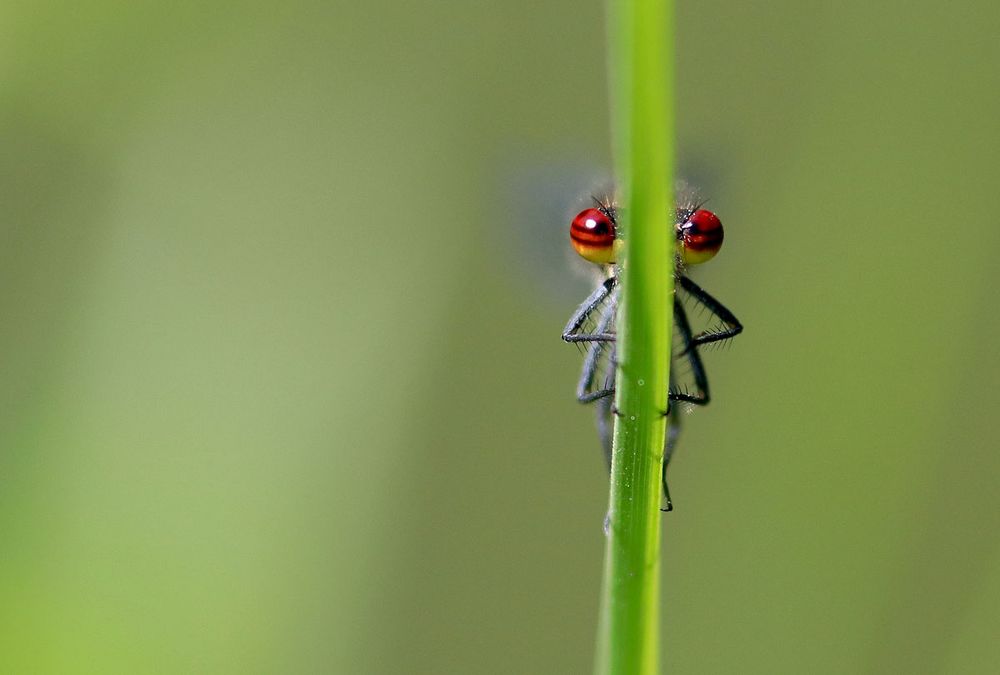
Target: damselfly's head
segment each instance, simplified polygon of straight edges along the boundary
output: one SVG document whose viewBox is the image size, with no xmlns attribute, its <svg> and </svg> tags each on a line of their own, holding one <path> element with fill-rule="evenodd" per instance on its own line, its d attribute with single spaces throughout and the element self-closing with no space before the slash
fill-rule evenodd
<svg viewBox="0 0 1000 675">
<path fill-rule="evenodd" d="M 582 211 L 573 218 L 570 229 L 571 244 L 581 257 L 595 264 L 606 265 L 614 264 L 619 256 L 623 243 L 619 235 L 615 212 L 612 206 L 602 205 L 602 208 L 589 208 Z M 676 244 L 676 254 L 681 264 L 685 266 L 700 264 L 712 259 L 721 248 L 724 236 L 722 223 L 713 212 L 703 209 L 678 208 L 675 224 Z"/>
<path fill-rule="evenodd" d="M 713 258 L 721 248 L 723 242 L 724 234 L 722 223 L 713 212 L 703 209 L 678 209 L 677 210 L 676 228 L 677 255 L 684 266 L 704 263 Z"/>
<path fill-rule="evenodd" d="M 615 263 L 623 242 L 618 238 L 617 225 L 614 215 L 614 211 L 607 207 L 602 208 L 589 208 L 582 211 L 571 221 L 570 236 L 572 245 L 578 254 L 586 260 L 595 264 L 606 265 Z"/>
</svg>

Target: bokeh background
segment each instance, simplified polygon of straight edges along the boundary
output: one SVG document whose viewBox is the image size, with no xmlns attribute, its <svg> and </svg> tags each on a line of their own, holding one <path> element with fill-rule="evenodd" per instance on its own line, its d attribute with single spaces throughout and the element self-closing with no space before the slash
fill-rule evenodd
<svg viewBox="0 0 1000 675">
<path fill-rule="evenodd" d="M 607 482 L 590 411 L 572 398 L 580 355 L 558 337 L 566 317 L 589 289 L 566 253 L 567 220 L 610 165 L 603 5 L 599 2 L 488 3 L 4 2 L 0 13 L 0 672 L 15 673 L 582 673 L 592 668 Z M 745 335 L 706 358 L 715 400 L 689 417 L 670 477 L 677 510 L 664 519 L 664 671 L 679 673 L 990 673 L 1000 664 L 1000 605 L 997 303 L 1000 5 L 987 2 L 732 3 L 710 0 L 679 5 L 679 163 L 727 224 L 726 248 L 697 278 L 745 321 Z"/>
</svg>

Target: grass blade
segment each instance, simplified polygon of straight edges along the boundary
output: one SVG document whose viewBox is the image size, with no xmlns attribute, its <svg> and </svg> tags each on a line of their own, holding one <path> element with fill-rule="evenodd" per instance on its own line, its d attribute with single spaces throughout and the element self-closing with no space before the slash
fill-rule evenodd
<svg viewBox="0 0 1000 675">
<path fill-rule="evenodd" d="M 613 457 L 596 673 L 600 675 L 654 675 L 659 664 L 660 474 L 665 433 L 672 320 L 673 275 L 673 9 L 671 0 L 610 0 L 611 77 L 616 171 L 623 203 L 620 218 L 626 244 L 618 329 L 618 369 Z"/>
</svg>

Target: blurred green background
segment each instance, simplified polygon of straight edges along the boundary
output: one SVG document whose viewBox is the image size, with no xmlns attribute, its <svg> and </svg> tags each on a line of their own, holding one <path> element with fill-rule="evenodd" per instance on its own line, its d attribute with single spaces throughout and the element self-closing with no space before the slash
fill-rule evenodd
<svg viewBox="0 0 1000 675">
<path fill-rule="evenodd" d="M 566 253 L 568 218 L 610 162 L 602 3 L 292 2 L 5 2 L 0 7 L 0 667 L 4 673 L 590 673 L 602 559 L 606 480 L 591 414 L 572 397 L 580 355 L 558 339 L 564 320 L 588 290 Z M 670 479 L 677 510 L 664 519 L 664 671 L 680 673 L 989 673 L 1000 663 L 1000 607 L 997 311 L 1000 6 L 986 2 L 726 3 L 680 3 L 678 115 L 681 171 L 701 185 L 727 227 L 727 247 L 697 278 L 745 321 L 745 335 L 706 359 L 715 400 L 689 417 Z"/>
</svg>

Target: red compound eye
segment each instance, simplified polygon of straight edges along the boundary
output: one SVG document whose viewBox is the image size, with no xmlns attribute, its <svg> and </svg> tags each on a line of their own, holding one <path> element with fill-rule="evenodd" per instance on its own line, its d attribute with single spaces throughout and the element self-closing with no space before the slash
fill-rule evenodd
<svg viewBox="0 0 1000 675">
<path fill-rule="evenodd" d="M 682 259 L 685 264 L 698 264 L 708 261 L 717 254 L 723 243 L 724 233 L 722 224 L 718 217 L 710 211 L 701 209 L 694 212 L 686 221 L 678 226 L 678 247 Z"/>
<path fill-rule="evenodd" d="M 599 264 L 609 264 L 615 262 L 615 226 L 610 217 L 597 208 L 588 208 L 577 215 L 572 221 L 570 229 L 571 243 L 578 254 L 586 260 Z"/>
</svg>

